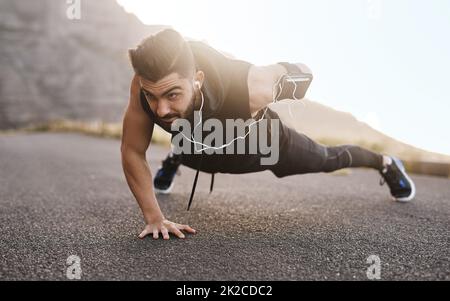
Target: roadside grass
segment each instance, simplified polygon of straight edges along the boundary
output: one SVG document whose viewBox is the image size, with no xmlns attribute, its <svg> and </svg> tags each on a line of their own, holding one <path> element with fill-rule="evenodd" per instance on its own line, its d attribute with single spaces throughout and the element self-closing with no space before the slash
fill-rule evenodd
<svg viewBox="0 0 450 301">
<path fill-rule="evenodd" d="M 90 122 L 81 121 L 61 120 L 55 120 L 49 122 L 32 125 L 17 129 L 1 131 L 1 134 L 6 135 L 21 132 L 29 133 L 36 132 L 47 132 L 70 133 L 79 133 L 91 136 L 112 139 L 121 139 L 122 133 L 122 123 Z M 152 137 L 152 143 L 161 145 L 170 146 L 170 135 L 160 128 L 159 126 L 155 125 Z"/>
<path fill-rule="evenodd" d="M 54 121 L 32 125 L 17 129 L 7 130 L 0 131 L 0 135 L 13 135 L 17 133 L 48 132 L 71 133 L 79 133 L 91 136 L 112 139 L 121 139 L 122 133 L 122 123 L 90 122 L 66 120 L 54 120 Z M 414 153 L 403 153 L 398 156 L 404 161 L 406 169 L 410 172 L 417 174 L 431 175 L 436 176 L 450 178 L 450 164 L 446 163 L 426 162 L 422 160 Z M 155 125 L 151 143 L 161 145 L 170 146 L 171 142 L 171 136 L 157 125 Z M 358 141 L 352 144 L 360 146 L 379 153 L 385 153 L 385 149 L 382 144 L 376 143 L 369 143 L 366 141 Z M 345 144 L 341 139 L 320 138 L 316 140 L 322 144 L 330 146 Z M 334 175 L 343 176 L 351 174 L 351 169 L 343 169 L 332 173 Z"/>
</svg>

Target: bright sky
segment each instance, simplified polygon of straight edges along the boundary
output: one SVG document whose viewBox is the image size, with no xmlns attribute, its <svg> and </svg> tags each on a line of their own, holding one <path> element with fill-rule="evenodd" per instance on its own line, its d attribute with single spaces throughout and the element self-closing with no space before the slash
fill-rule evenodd
<svg viewBox="0 0 450 301">
<path fill-rule="evenodd" d="M 129 11 L 135 13 L 144 23 L 169 25 L 185 36 L 206 41 L 214 47 L 257 65 L 272 64 L 280 61 L 299 62 L 305 63 L 313 70 L 315 78 L 306 97 L 337 109 L 349 112 L 372 126 L 397 139 L 425 149 L 450 155 L 450 1 L 445 0 L 272 0 L 116 0 Z"/>
</svg>

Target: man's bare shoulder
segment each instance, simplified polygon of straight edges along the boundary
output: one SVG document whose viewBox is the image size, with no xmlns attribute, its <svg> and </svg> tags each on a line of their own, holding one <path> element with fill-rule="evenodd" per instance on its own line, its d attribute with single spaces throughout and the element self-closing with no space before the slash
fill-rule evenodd
<svg viewBox="0 0 450 301">
<path fill-rule="evenodd" d="M 134 75 L 131 81 L 130 86 L 130 95 L 129 106 L 132 107 L 138 107 L 139 105 L 141 88 L 140 87 L 139 75 Z"/>
<path fill-rule="evenodd" d="M 141 98 L 141 87 L 139 77 L 138 75 L 134 75 L 131 81 L 130 86 L 130 96 L 128 105 L 127 109 L 125 113 L 128 123 L 137 123 L 144 127 L 151 128 L 153 125 L 153 121 L 149 117 L 145 111 L 142 106 L 140 96 Z"/>
<path fill-rule="evenodd" d="M 144 111 L 140 102 L 140 85 L 138 76 L 134 76 L 130 84 L 130 96 L 129 103 L 124 115 L 123 122 L 123 131 L 122 140 L 124 144 L 132 145 L 142 151 L 144 151 L 148 148 L 148 144 L 152 136 L 153 128 L 154 123 Z"/>
<path fill-rule="evenodd" d="M 250 107 L 252 115 L 272 102 L 274 97 L 274 87 L 279 80 L 287 71 L 281 64 L 273 64 L 272 65 L 258 66 L 252 66 L 249 71 L 248 80 L 248 84 Z M 295 63 L 303 73 L 312 74 L 311 69 L 306 65 L 302 63 Z"/>
<path fill-rule="evenodd" d="M 250 68 L 248 76 L 248 90 L 249 94 L 250 110 L 252 115 L 256 113 L 259 110 L 263 108 L 273 101 L 273 88 L 274 84 L 277 80 L 277 77 L 285 71 L 282 66 L 275 64 L 274 65 L 258 66 L 254 65 Z"/>
</svg>

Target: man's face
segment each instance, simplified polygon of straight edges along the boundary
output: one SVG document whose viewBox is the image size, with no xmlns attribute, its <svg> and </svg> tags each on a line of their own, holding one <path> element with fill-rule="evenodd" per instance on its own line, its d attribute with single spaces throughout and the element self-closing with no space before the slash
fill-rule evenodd
<svg viewBox="0 0 450 301">
<path fill-rule="evenodd" d="M 170 126 L 172 122 L 179 118 L 187 119 L 190 114 L 192 113 L 196 96 L 192 82 L 194 81 L 185 78 L 181 78 L 177 73 L 173 73 L 156 82 L 152 82 L 140 77 L 141 87 L 152 111 L 165 125 Z"/>
</svg>

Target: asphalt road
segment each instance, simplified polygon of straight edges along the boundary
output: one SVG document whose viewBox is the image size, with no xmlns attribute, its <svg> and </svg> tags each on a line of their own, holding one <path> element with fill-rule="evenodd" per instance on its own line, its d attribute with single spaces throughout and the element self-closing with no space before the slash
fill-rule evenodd
<svg viewBox="0 0 450 301">
<path fill-rule="evenodd" d="M 46 134 L 0 136 L 0 280 L 66 279 L 67 259 L 71 254 L 81 257 L 82 280 L 367 280 L 368 256 L 375 255 L 381 259 L 381 280 L 450 280 L 450 180 L 423 176 L 412 176 L 418 188 L 417 198 L 413 203 L 401 204 L 390 201 L 387 187 L 378 185 L 379 176 L 375 171 L 358 169 L 347 175 L 312 174 L 278 179 L 269 172 L 244 175 L 217 175 L 214 193 L 209 195 L 209 176 L 202 173 L 191 212 L 185 210 L 195 171 L 182 167 L 173 194 L 158 198 L 163 211 L 170 220 L 191 224 L 199 233 L 184 240 L 174 238 L 168 241 L 137 238 L 144 225 L 139 209 L 126 184 L 121 168 L 118 141 L 71 134 Z M 168 150 L 152 145 L 148 155 L 153 172 Z"/>
</svg>

